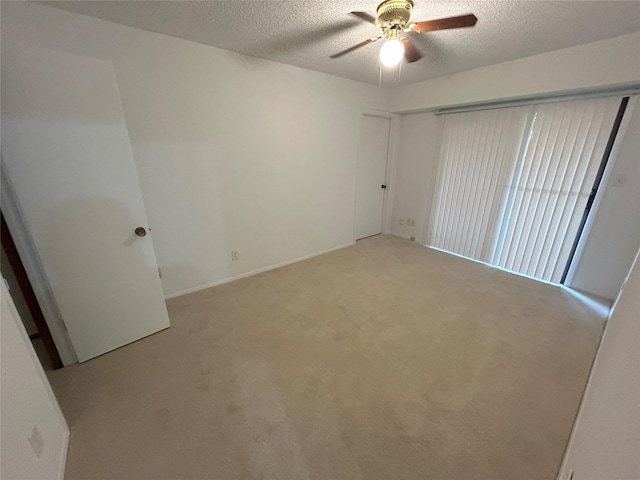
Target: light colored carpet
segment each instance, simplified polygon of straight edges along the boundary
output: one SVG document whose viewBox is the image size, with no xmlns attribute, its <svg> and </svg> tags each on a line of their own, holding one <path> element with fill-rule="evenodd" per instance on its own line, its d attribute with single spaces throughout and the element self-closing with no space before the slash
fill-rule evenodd
<svg viewBox="0 0 640 480">
<path fill-rule="evenodd" d="M 603 326 L 603 319 L 563 290 L 382 234 L 359 242 L 355 246 L 235 282 L 168 301 L 172 328 L 86 363 L 49 374 L 72 430 L 66 477 L 70 479 L 493 479 L 555 479 Z"/>
</svg>

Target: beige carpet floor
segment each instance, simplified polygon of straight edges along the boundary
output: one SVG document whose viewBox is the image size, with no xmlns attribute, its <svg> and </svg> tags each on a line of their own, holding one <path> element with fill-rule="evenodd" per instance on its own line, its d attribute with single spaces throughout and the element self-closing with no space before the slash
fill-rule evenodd
<svg viewBox="0 0 640 480">
<path fill-rule="evenodd" d="M 556 476 L 605 320 L 564 290 L 423 247 L 395 237 L 381 235 L 358 242 L 355 246 L 228 284 L 176 298 L 168 302 L 172 328 L 88 362 L 50 373 L 50 379 L 72 430 L 66 475 L 69 479 L 459 479 L 552 480 Z"/>
</svg>

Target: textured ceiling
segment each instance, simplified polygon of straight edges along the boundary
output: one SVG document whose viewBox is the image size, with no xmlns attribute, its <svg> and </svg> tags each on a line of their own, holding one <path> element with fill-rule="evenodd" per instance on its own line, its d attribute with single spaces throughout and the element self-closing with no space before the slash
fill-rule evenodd
<svg viewBox="0 0 640 480">
<path fill-rule="evenodd" d="M 325 1 L 315 0 L 273 1 L 228 0 L 224 1 L 54 1 L 40 2 L 50 6 L 249 55 L 378 85 L 380 80 L 379 52 L 382 42 L 376 43 L 333 61 L 329 56 L 377 34 L 378 28 L 347 15 L 349 11 L 360 10 L 375 12 L 378 1 L 348 0 Z M 413 64 L 403 64 L 399 73 L 397 69 L 382 72 L 382 87 L 410 83 L 536 54 L 640 31 L 640 1 L 559 1 L 479 0 L 469 1 L 432 0 L 416 0 L 411 21 L 427 20 L 472 12 L 480 19 L 474 28 L 410 35 L 423 54 L 425 58 Z"/>
</svg>

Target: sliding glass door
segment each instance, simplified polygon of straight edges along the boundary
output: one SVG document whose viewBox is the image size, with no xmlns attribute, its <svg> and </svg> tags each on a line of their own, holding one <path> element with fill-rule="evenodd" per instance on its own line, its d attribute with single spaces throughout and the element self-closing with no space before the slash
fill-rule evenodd
<svg viewBox="0 0 640 480">
<path fill-rule="evenodd" d="M 560 283 L 568 260 L 619 110 L 621 98 L 610 97 L 568 101 L 520 107 L 451 114 L 445 117 L 434 206 L 431 218 L 431 236 L 429 245 L 502 267 L 506 269 L 555 283 Z"/>
</svg>

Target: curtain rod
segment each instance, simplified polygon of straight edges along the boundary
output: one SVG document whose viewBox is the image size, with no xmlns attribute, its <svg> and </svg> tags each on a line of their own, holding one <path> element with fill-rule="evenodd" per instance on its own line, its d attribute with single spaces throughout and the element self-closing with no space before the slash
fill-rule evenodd
<svg viewBox="0 0 640 480">
<path fill-rule="evenodd" d="M 610 89 L 595 91 L 568 93 L 563 93 L 555 95 L 534 96 L 517 100 L 511 100 L 481 103 L 457 107 L 443 108 L 436 111 L 434 115 L 444 115 L 448 114 L 504 108 L 532 105 L 578 99 L 597 98 L 601 98 L 613 96 L 625 96 L 636 95 L 640 93 L 640 85 L 622 87 L 617 89 Z"/>
</svg>

